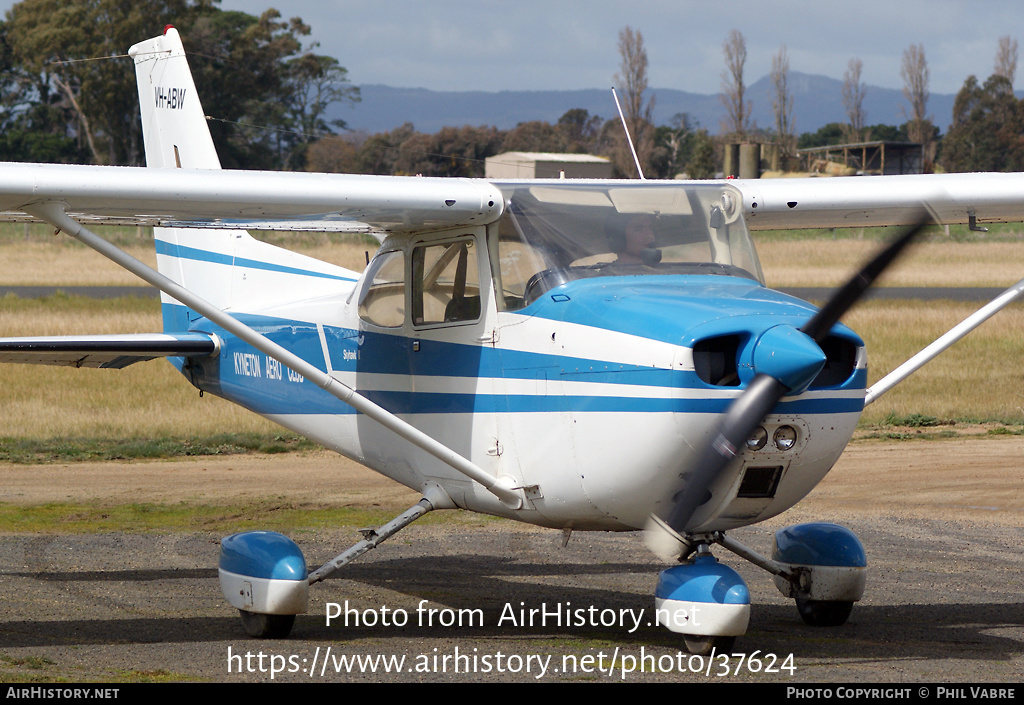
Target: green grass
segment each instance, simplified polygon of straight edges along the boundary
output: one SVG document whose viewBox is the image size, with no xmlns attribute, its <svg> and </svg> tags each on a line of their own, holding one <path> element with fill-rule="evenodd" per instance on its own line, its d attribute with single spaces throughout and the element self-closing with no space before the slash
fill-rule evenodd
<svg viewBox="0 0 1024 705">
<path fill-rule="evenodd" d="M 950 420 L 942 422 L 936 417 L 918 413 L 914 413 L 902 416 L 891 411 L 884 420 L 883 425 L 890 426 L 905 426 L 915 428 L 930 427 L 937 426 L 943 423 L 950 424 L 955 422 Z"/>
<path fill-rule="evenodd" d="M 46 657 L 34 656 L 30 656 L 22 658 L 16 658 L 8 656 L 5 654 L 0 654 L 0 666 L 17 666 L 33 670 L 42 670 L 57 664 L 55 662 Z"/>
<path fill-rule="evenodd" d="M 380 526 L 393 518 L 394 512 L 380 509 L 323 506 L 306 503 L 290 503 L 272 499 L 221 504 L 171 503 L 139 503 L 121 504 L 57 502 L 35 505 L 0 504 L 0 534 L 80 534 L 114 532 L 134 533 L 187 531 L 226 534 L 254 529 L 279 531 L 288 533 L 344 527 Z M 460 511 L 432 512 L 417 520 L 417 524 L 476 526 L 508 520 Z"/>
<path fill-rule="evenodd" d="M 986 430 L 987 435 L 993 436 L 1012 435 L 1024 435 L 1024 427 L 1010 428 L 1006 426 L 1000 426 Z"/>
<path fill-rule="evenodd" d="M 321 446 L 295 434 L 287 432 L 263 434 L 251 433 L 224 433 L 198 438 L 161 437 L 115 438 L 90 437 L 41 439 L 25 438 L 0 438 L 0 462 L 21 464 L 67 462 L 158 459 L 182 457 L 254 453 L 269 454 L 314 450 Z"/>
<path fill-rule="evenodd" d="M 30 656 L 19 658 L 0 653 L 0 683 L 161 683 L 195 681 L 195 676 L 158 669 L 151 671 L 127 670 L 114 670 L 107 673 L 100 673 L 83 678 L 78 667 L 70 672 L 59 664 L 46 656 Z"/>
</svg>

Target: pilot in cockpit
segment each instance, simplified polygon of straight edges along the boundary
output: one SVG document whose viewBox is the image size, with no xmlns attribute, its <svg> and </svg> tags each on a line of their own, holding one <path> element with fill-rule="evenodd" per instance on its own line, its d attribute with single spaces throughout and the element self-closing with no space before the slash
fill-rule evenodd
<svg viewBox="0 0 1024 705">
<path fill-rule="evenodd" d="M 609 247 L 617 256 L 616 262 L 627 264 L 641 264 L 652 266 L 661 261 L 662 251 L 656 248 L 655 216 L 648 214 L 623 214 L 615 213 L 605 222 L 605 233 Z"/>
</svg>

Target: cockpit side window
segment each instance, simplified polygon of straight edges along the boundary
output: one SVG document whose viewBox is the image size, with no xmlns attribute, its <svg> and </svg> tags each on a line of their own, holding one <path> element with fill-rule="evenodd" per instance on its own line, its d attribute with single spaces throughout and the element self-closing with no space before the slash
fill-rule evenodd
<svg viewBox="0 0 1024 705">
<path fill-rule="evenodd" d="M 404 323 L 406 306 L 405 289 L 405 257 L 402 251 L 396 250 L 377 255 L 371 263 L 365 279 L 364 287 L 360 295 L 358 306 L 358 316 L 366 322 L 382 327 L 391 328 L 401 327 Z"/>
<path fill-rule="evenodd" d="M 492 275 L 499 290 L 497 299 L 499 310 L 518 310 L 526 305 L 525 293 L 532 278 L 549 268 L 542 251 L 528 243 L 522 233 L 517 229 L 515 220 L 505 216 L 497 225 L 489 230 L 492 243 L 496 243 L 496 251 L 492 250 L 491 258 L 492 266 Z"/>
<path fill-rule="evenodd" d="M 412 320 L 414 327 L 448 323 L 463 323 L 477 321 L 481 316 L 481 296 L 477 249 L 473 238 L 464 238 L 451 242 L 416 246 L 412 252 Z"/>
</svg>

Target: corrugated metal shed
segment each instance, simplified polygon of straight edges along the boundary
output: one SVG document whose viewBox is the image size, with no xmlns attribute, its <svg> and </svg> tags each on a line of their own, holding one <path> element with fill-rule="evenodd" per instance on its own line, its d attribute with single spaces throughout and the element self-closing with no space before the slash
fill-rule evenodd
<svg viewBox="0 0 1024 705">
<path fill-rule="evenodd" d="M 612 165 L 609 159 L 591 155 L 530 152 L 507 152 L 486 159 L 485 170 L 486 178 L 503 179 L 538 178 L 559 178 L 563 171 L 566 178 L 612 178 Z"/>
</svg>

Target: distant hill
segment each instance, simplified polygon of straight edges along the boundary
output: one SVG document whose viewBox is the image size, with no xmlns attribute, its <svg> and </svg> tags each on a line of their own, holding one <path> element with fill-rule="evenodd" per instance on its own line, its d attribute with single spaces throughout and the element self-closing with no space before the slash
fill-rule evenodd
<svg viewBox="0 0 1024 705">
<path fill-rule="evenodd" d="M 581 108 L 606 119 L 617 116 L 610 88 L 567 91 L 437 91 L 413 88 L 398 88 L 373 84 L 360 86 L 363 101 L 353 107 L 337 107 L 331 117 L 345 120 L 351 128 L 372 133 L 388 131 L 409 121 L 421 132 L 434 133 L 444 126 L 489 125 L 508 130 L 521 122 L 539 120 L 555 123 L 568 109 Z M 790 71 L 789 85 L 794 101 L 794 119 L 797 133 L 812 132 L 831 122 L 846 122 L 842 101 L 842 81 L 824 76 Z M 725 111 L 718 94 L 709 95 L 661 88 L 655 90 L 655 122 L 666 125 L 676 113 L 686 113 L 712 133 L 718 133 Z M 907 120 L 902 110 L 907 104 L 899 90 L 867 86 L 864 105 L 868 124 L 901 124 Z M 748 86 L 747 96 L 752 104 L 754 121 L 761 127 L 774 126 L 771 80 L 767 76 Z M 930 115 L 943 133 L 947 130 L 952 119 L 953 94 L 932 94 L 928 103 Z"/>
</svg>

